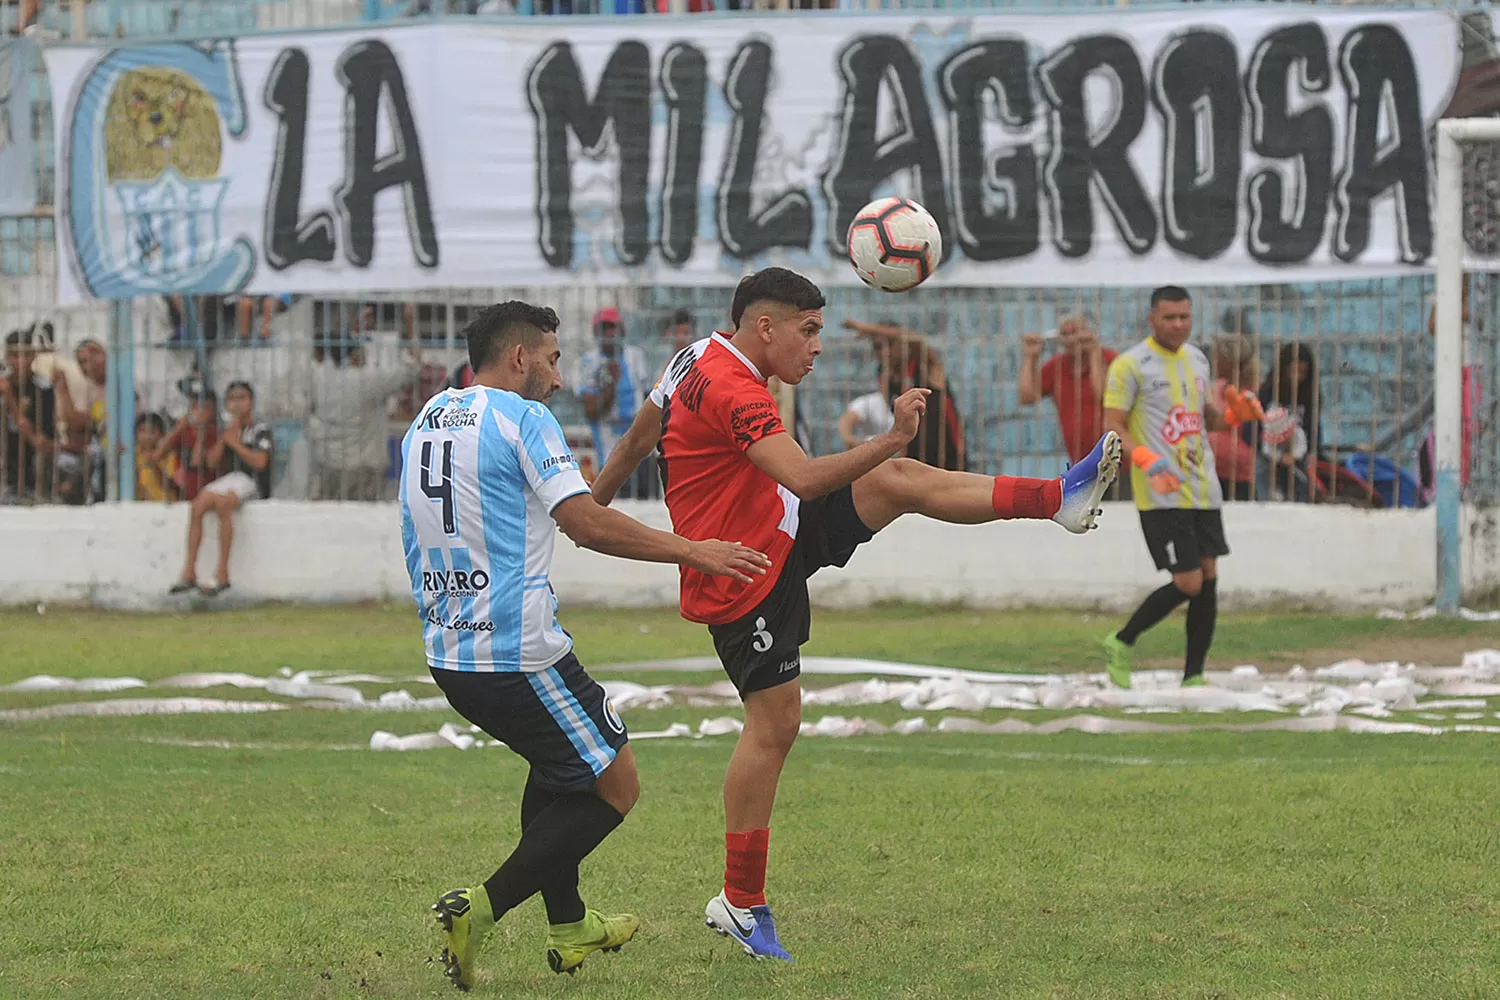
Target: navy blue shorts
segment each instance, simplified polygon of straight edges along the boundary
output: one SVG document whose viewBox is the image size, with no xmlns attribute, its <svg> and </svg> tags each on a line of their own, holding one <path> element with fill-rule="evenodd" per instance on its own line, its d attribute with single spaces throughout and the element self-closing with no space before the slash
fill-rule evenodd
<svg viewBox="0 0 1500 1000">
<path fill-rule="evenodd" d="M 431 669 L 432 675 L 454 709 L 467 720 L 523 757 L 531 766 L 538 785 L 558 793 L 589 789 L 628 741 L 626 727 L 600 685 L 589 675 L 571 652 L 553 666 L 538 672 L 478 672 Z"/>
</svg>

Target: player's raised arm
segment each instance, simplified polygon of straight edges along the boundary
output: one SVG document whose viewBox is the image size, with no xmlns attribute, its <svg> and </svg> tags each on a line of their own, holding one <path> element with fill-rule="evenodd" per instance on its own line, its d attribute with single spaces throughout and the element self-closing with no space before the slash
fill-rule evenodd
<svg viewBox="0 0 1500 1000">
<path fill-rule="evenodd" d="M 578 494 L 561 502 L 551 514 L 563 532 L 578 545 L 604 554 L 638 561 L 672 563 L 690 567 L 708 575 L 729 577 L 747 585 L 754 576 L 763 576 L 772 562 L 767 556 L 740 544 L 713 539 L 695 542 L 647 526 L 622 513 L 600 506 L 588 494 Z"/>
<path fill-rule="evenodd" d="M 808 457 L 789 434 L 779 433 L 762 437 L 746 450 L 745 455 L 759 468 L 804 501 L 823 496 L 855 481 L 901 451 L 916 434 L 926 407 L 927 389 L 913 388 L 899 396 L 893 406 L 895 421 L 892 429 L 845 452 L 813 459 Z"/>
<path fill-rule="evenodd" d="M 643 401 L 630 427 L 618 442 L 595 479 L 592 488 L 593 497 L 599 505 L 606 506 L 613 500 L 618 491 L 656 446 L 661 434 L 661 407 L 649 399 Z"/>
</svg>

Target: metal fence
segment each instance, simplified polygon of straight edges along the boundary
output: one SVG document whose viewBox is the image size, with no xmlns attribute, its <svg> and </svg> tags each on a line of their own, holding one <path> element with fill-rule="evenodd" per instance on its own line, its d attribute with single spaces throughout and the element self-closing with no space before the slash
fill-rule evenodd
<svg viewBox="0 0 1500 1000">
<path fill-rule="evenodd" d="M 604 306 L 620 309 L 628 343 L 641 349 L 649 382 L 670 354 L 679 312 L 698 337 L 727 323 L 728 288 L 596 287 L 570 290 L 469 289 L 412 297 L 372 294 L 367 299 L 143 300 L 127 304 L 135 346 L 132 371 L 111 371 L 104 379 L 134 387 L 138 443 L 144 451 L 188 417 L 191 392 L 243 379 L 255 387 L 257 415 L 275 432 L 274 496 L 375 500 L 395 495 L 395 443 L 418 405 L 460 369 L 465 355 L 460 333 L 475 308 L 511 295 L 552 303 L 561 314 L 569 387 L 552 402 L 580 454 L 591 454 L 592 438 L 575 391 L 581 356 L 593 346 L 593 317 Z M 1432 413 L 1431 280 L 1409 279 L 1194 289 L 1197 340 L 1221 356 L 1223 375 L 1295 406 L 1284 360 L 1308 362 L 1313 414 L 1306 442 L 1223 440 L 1220 466 L 1236 499 L 1343 502 L 1377 506 L 1420 506 L 1429 497 L 1427 439 Z M 1027 403 L 1048 359 L 1069 352 L 1078 321 L 1091 328 L 1103 349 L 1122 350 L 1145 336 L 1146 289 L 1050 289 L 1038 291 L 951 288 L 891 297 L 859 289 L 831 289 L 823 358 L 796 394 L 798 434 L 815 454 L 844 448 L 850 403 L 880 389 L 880 366 L 870 341 L 853 324 L 893 326 L 925 337 L 951 391 L 968 468 L 988 473 L 1055 475 L 1068 461 L 1060 425 L 1089 423 L 1095 415 L 1067 411 L 1078 395 L 1061 382 L 1050 397 Z M 28 24 L 43 37 L 149 38 L 508 11 L 471 1 L 284 0 L 254 3 L 148 0 L 36 5 L 0 0 L 0 33 Z M 47 328 L 62 357 L 109 337 L 112 306 L 55 307 L 57 256 L 49 208 L 29 216 L 0 219 L 0 332 Z M 87 428 L 59 429 L 39 450 L 35 420 L 27 436 L 16 412 L 6 412 L 0 456 L 6 471 L 0 493 L 9 502 L 89 502 L 108 493 L 101 473 L 112 445 L 92 418 Z M 1487 501 L 1500 494 L 1496 438 L 1498 288 L 1489 276 L 1476 276 L 1470 289 L 1465 417 L 1468 497 Z M 41 200 L 51 201 L 53 187 L 51 113 L 45 78 L 37 65 L 31 75 Z M 640 12 L 643 0 L 517 0 L 514 11 L 556 14 Z M 191 494 L 191 449 L 177 449 L 151 499 L 176 499 Z M 63 364 L 78 396 L 100 410 L 105 389 Z M 645 2 L 646 10 L 740 9 L 734 2 Z M 902 7 L 967 7 L 979 4 L 903 3 Z M 898 5 L 881 3 L 839 5 L 849 10 Z M 782 1 L 755 8 L 805 6 Z"/>
</svg>

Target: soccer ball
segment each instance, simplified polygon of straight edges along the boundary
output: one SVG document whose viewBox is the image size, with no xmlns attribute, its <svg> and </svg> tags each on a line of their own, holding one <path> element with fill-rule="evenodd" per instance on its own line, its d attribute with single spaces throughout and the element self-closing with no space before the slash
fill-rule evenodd
<svg viewBox="0 0 1500 1000">
<path fill-rule="evenodd" d="M 867 285 L 888 292 L 901 292 L 915 287 L 928 278 L 937 267 L 942 258 L 942 236 L 935 220 L 920 204 L 903 198 L 889 197 L 871 202 L 859 211 L 850 226 L 847 237 L 848 254 L 856 272 Z"/>
</svg>

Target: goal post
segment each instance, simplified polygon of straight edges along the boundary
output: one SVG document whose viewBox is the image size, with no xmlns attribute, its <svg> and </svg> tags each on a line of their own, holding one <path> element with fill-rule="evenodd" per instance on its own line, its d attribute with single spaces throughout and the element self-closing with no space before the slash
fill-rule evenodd
<svg viewBox="0 0 1500 1000">
<path fill-rule="evenodd" d="M 1461 502 L 1463 358 L 1463 274 L 1464 270 L 1463 159 L 1465 145 L 1486 142 L 1500 142 L 1500 118 L 1441 119 L 1437 127 L 1437 163 L 1434 406 L 1437 582 L 1435 606 L 1440 614 L 1457 615 L 1462 597 L 1462 506 Z"/>
</svg>

